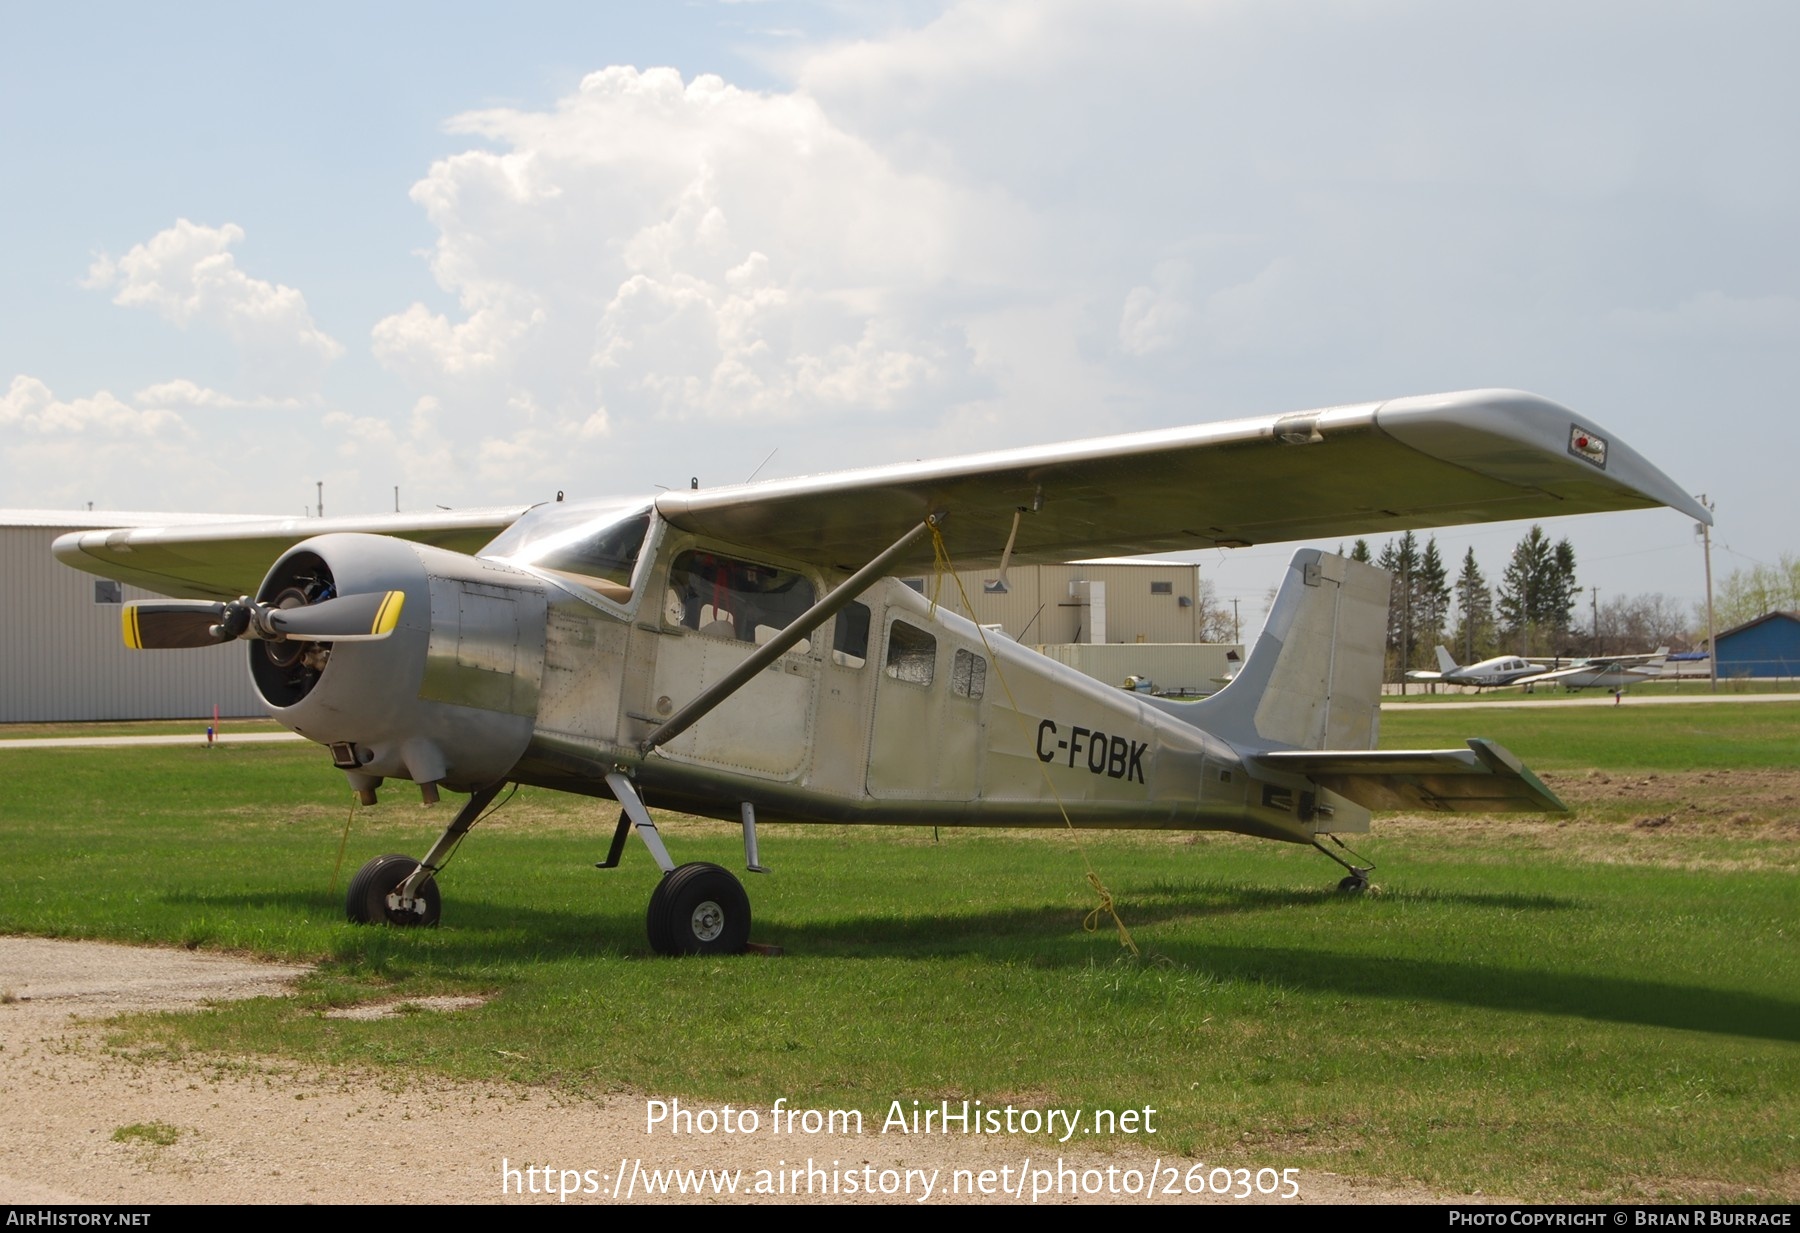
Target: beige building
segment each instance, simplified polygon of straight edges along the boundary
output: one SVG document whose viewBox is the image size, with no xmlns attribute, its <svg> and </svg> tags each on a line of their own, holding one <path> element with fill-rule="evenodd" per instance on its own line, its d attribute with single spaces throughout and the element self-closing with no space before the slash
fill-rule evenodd
<svg viewBox="0 0 1800 1233">
<path fill-rule="evenodd" d="M 1234 669 L 1227 653 L 1241 649 L 1230 644 L 1206 643 L 1199 571 L 1192 563 L 1131 561 L 1013 566 L 1002 586 L 996 570 L 963 571 L 956 578 L 946 575 L 938 589 L 938 602 L 1088 675 L 1114 685 L 1123 685 L 1128 677 L 1149 678 L 1158 692 L 1192 695 L 1214 692 Z M 904 580 L 930 595 L 936 580 L 931 577 L 912 577 Z"/>
<path fill-rule="evenodd" d="M 996 570 L 963 571 L 958 576 L 971 604 L 965 605 L 952 577 L 945 575 L 938 599 L 947 607 L 984 625 L 999 626 L 1013 640 L 1032 645 L 1075 643 L 1198 643 L 1203 635 L 1199 567 L 1191 563 L 1135 561 L 1011 566 L 1002 584 Z M 928 577 L 907 578 L 908 583 L 929 594 L 935 579 Z"/>
</svg>

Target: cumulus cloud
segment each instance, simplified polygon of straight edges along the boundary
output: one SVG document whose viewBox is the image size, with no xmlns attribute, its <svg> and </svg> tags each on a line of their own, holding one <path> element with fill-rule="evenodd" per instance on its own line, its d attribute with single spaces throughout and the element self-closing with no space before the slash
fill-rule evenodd
<svg viewBox="0 0 1800 1233">
<path fill-rule="evenodd" d="M 299 290 L 248 276 L 228 249 L 244 240 L 244 230 L 233 223 L 215 229 L 183 219 L 117 258 L 103 255 L 92 261 L 84 286 L 113 293 L 115 305 L 147 308 L 183 330 L 199 323 L 222 331 L 237 348 L 252 379 L 266 388 L 290 390 L 313 388 L 325 368 L 343 354 L 343 346 L 317 327 Z"/>
<path fill-rule="evenodd" d="M 304 400 L 292 397 L 282 398 L 263 396 L 244 398 L 199 384 L 186 378 L 157 383 L 136 391 L 132 398 L 140 407 L 150 409 L 245 410 L 293 410 L 305 405 Z"/>
<path fill-rule="evenodd" d="M 931 176 L 900 171 L 872 146 L 839 130 L 814 101 L 799 93 L 757 93 L 704 76 L 685 83 L 674 70 L 613 68 L 592 74 L 550 111 L 490 110 L 457 117 L 451 129 L 493 143 L 438 162 L 412 192 L 439 231 L 431 268 L 460 306 L 453 315 L 415 303 L 374 326 L 373 351 L 384 364 L 441 401 L 449 416 L 494 428 L 483 453 L 527 466 L 538 456 L 521 432 L 558 433 L 573 446 L 611 436 L 622 426 L 664 421 L 794 423 L 849 414 L 878 417 L 920 408 L 978 386 L 965 340 L 931 305 L 944 288 L 985 267 L 983 236 L 1004 233 L 990 202 Z"/>
<path fill-rule="evenodd" d="M 16 375 L 0 401 L 0 428 L 12 433 L 46 437 L 87 436 L 113 438 L 123 437 L 140 438 L 186 434 L 186 425 L 178 414 L 162 409 L 143 410 L 127 404 L 106 390 L 85 398 L 59 399 L 43 381 L 26 375 Z"/>
<path fill-rule="evenodd" d="M 0 475 L 5 475 L 6 502 L 47 508 L 74 507 L 87 500 L 115 508 L 192 508 L 192 491 L 201 478 L 216 479 L 216 465 L 194 455 L 195 434 L 178 413 L 133 405 L 104 390 L 85 397 L 61 398 L 42 379 L 17 374 L 0 396 Z"/>
</svg>

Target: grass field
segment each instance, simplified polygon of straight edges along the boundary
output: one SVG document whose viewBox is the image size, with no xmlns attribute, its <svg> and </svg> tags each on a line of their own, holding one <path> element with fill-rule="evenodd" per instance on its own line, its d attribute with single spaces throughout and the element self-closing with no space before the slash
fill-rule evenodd
<svg viewBox="0 0 1800 1233">
<path fill-rule="evenodd" d="M 599 872 L 613 812 L 598 803 L 526 791 L 473 833 L 444 877 L 444 927 L 415 933 L 345 925 L 341 887 L 369 855 L 421 851 L 447 816 L 403 801 L 356 813 L 322 753 L 309 745 L 0 752 L 13 791 L 0 807 L 0 931 L 177 943 L 328 961 L 298 997 L 133 1021 L 129 1047 L 287 1056 L 593 1091 L 633 1090 L 704 1101 L 858 1107 L 877 1122 L 892 1098 L 1157 1109 L 1158 1149 L 1234 1166 L 1291 1165 L 1436 1188 L 1538 1199 L 1800 1199 L 1800 769 L 1800 706 L 1703 706 L 1386 714 L 1384 745 L 1445 745 L 1480 734 L 1509 745 L 1582 810 L 1572 819 L 1382 820 L 1358 848 L 1377 862 L 1379 895 L 1338 897 L 1337 868 L 1306 849 L 1210 835 L 1084 835 L 1145 957 L 1125 958 L 1111 929 L 1083 931 L 1091 899 L 1069 838 L 1049 833 L 764 828 L 764 858 L 778 873 L 750 881 L 759 938 L 787 947 L 786 958 L 668 961 L 649 955 L 642 914 L 656 871 L 634 846 L 623 869 Z M 437 993 L 487 995 L 478 1010 L 363 1022 L 324 1017 L 329 1007 Z M 665 831 L 678 858 L 742 864 L 735 827 L 677 821 Z M 333 866 L 348 815 L 352 834 L 334 890 Z"/>
</svg>

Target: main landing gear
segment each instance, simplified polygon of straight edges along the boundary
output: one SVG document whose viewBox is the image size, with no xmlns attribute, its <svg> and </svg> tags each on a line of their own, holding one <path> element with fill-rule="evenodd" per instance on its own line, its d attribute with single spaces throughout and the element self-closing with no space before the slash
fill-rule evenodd
<svg viewBox="0 0 1800 1233">
<path fill-rule="evenodd" d="M 737 878 L 721 867 L 710 863 L 693 862 L 682 865 L 663 877 L 650 899 L 646 920 L 648 938 L 656 952 L 666 955 L 743 953 L 749 938 L 751 915 L 748 895 Z"/>
<path fill-rule="evenodd" d="M 422 861 L 399 855 L 385 855 L 366 862 L 350 880 L 346 900 L 346 913 L 350 922 L 360 924 L 385 923 L 404 926 L 436 926 L 441 914 L 441 897 L 433 877 L 452 850 L 493 801 L 503 785 L 497 782 L 472 794 Z"/>
<path fill-rule="evenodd" d="M 421 864 L 416 859 L 401 855 L 385 855 L 373 859 L 361 867 L 350 881 L 346 899 L 346 914 L 352 923 L 364 924 L 385 923 L 401 926 L 436 926 L 441 914 L 441 896 L 434 880 L 428 876 L 411 895 L 401 895 L 401 889 L 408 878 Z"/>
<path fill-rule="evenodd" d="M 647 936 L 654 950 L 666 956 L 736 954 L 746 950 L 753 920 L 748 896 L 741 882 L 723 867 L 702 861 L 675 866 L 632 782 L 620 773 L 606 777 L 623 810 L 603 869 L 618 866 L 628 834 L 634 829 L 664 873 L 649 901 L 646 917 Z M 502 785 L 496 784 L 472 794 L 422 861 L 392 853 L 370 860 L 350 879 L 345 912 L 352 923 L 434 927 L 441 917 L 441 895 L 433 877 L 456 844 L 494 800 Z M 756 872 L 767 872 L 758 861 L 753 807 L 747 802 L 742 806 L 747 867 Z"/>
<path fill-rule="evenodd" d="M 1315 837 L 1312 845 L 1329 858 L 1349 871 L 1347 875 L 1339 881 L 1337 889 L 1341 892 L 1349 894 L 1362 893 L 1369 888 L 1368 874 L 1374 871 L 1375 865 L 1359 866 L 1346 861 L 1328 849 Z M 1353 856 L 1357 855 L 1335 836 L 1329 836 L 1336 845 Z"/>
<path fill-rule="evenodd" d="M 623 808 L 607 858 L 599 868 L 617 867 L 629 832 L 635 830 L 664 874 L 650 899 L 646 915 L 646 931 L 655 952 L 669 956 L 742 953 L 748 945 L 752 917 L 748 896 L 738 879 L 722 867 L 702 861 L 675 866 L 631 779 L 615 772 L 605 779 Z M 758 861 L 753 807 L 747 802 L 742 806 L 747 867 L 756 872 L 767 872 Z"/>
</svg>

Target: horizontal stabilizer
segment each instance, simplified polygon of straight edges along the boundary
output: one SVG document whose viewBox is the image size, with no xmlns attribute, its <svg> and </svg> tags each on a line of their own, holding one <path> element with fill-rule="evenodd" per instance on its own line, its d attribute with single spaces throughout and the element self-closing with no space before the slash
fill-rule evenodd
<svg viewBox="0 0 1800 1233">
<path fill-rule="evenodd" d="M 1467 812 L 1567 812 L 1567 807 L 1507 749 L 1486 740 L 1470 739 L 1465 750 L 1397 751 L 1280 751 L 1255 755 L 1254 761 L 1274 770 L 1305 775 L 1319 785 L 1373 810 Z"/>
</svg>

